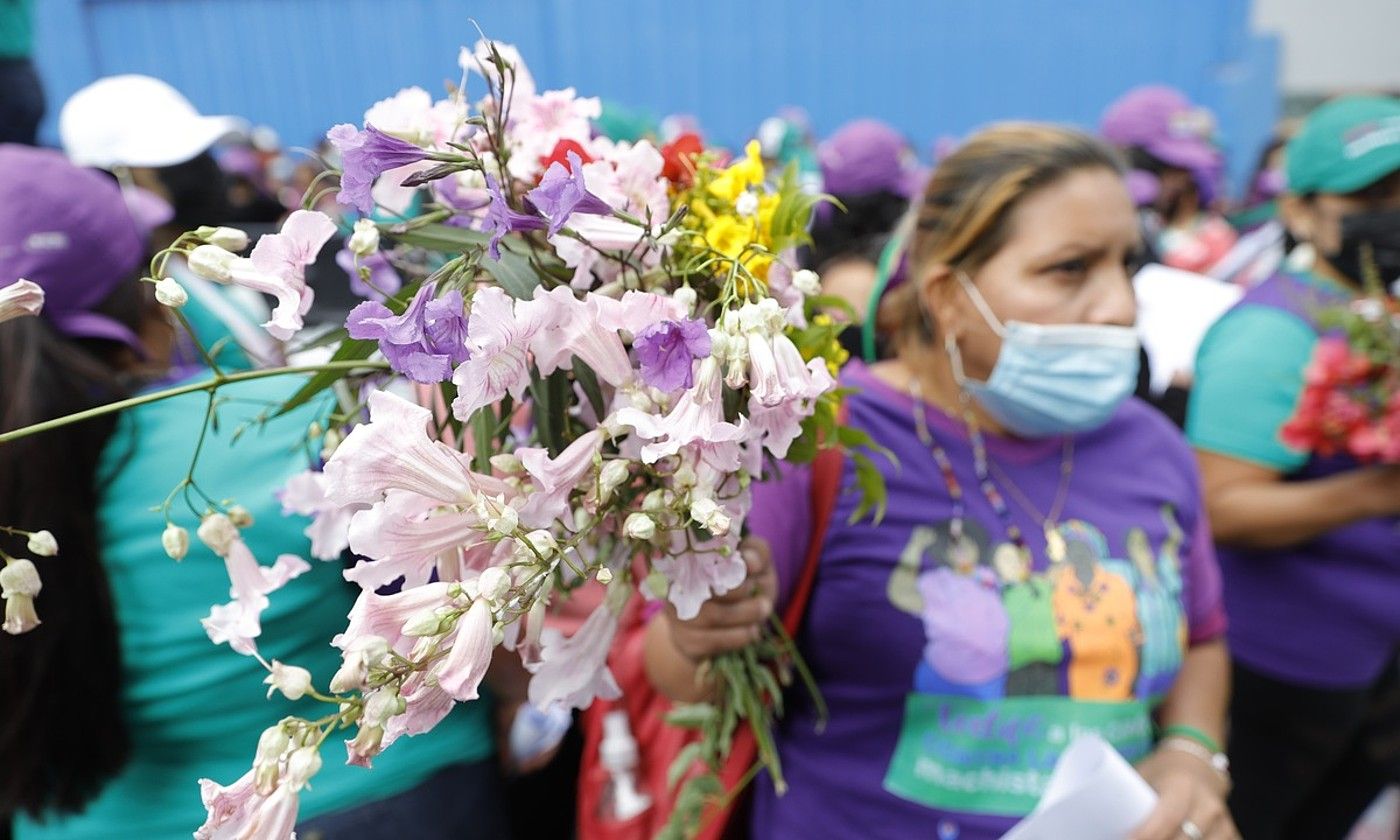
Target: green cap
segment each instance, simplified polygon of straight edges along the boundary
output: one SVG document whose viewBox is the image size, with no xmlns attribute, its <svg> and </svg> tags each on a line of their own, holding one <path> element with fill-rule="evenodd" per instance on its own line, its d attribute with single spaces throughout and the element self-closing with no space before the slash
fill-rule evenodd
<svg viewBox="0 0 1400 840">
<path fill-rule="evenodd" d="M 1328 102 L 1314 111 L 1288 145 L 1286 153 L 1288 189 L 1295 194 L 1322 192 L 1344 194 L 1361 189 L 1400 169 L 1400 99 L 1372 96 L 1348 96 Z"/>
</svg>

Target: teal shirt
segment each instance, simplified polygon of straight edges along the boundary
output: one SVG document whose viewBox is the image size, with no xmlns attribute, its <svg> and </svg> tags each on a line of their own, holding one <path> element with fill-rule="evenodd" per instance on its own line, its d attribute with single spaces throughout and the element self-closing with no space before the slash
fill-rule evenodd
<svg viewBox="0 0 1400 840">
<path fill-rule="evenodd" d="M 99 510 L 104 560 L 113 590 L 124 672 L 122 700 L 134 747 L 129 765 L 82 814 L 40 824 L 24 818 L 15 822 L 15 840 L 63 840 L 128 838 L 186 840 L 205 818 L 197 780 L 203 776 L 228 785 L 249 770 L 260 732 L 286 715 L 322 718 L 329 707 L 311 700 L 265 699 L 264 670 L 257 661 L 210 642 L 200 622 L 212 605 L 229 601 L 229 583 L 223 563 L 196 539 L 183 562 L 172 562 L 161 549 L 162 520 L 152 510 L 187 470 L 207 398 L 197 393 L 135 408 L 125 414 L 104 455 L 104 475 L 110 475 Z M 307 426 L 324 408 L 306 407 L 231 440 L 241 423 L 291 395 L 304 379 L 285 377 L 241 383 L 220 393 L 239 400 L 220 409 L 218 431 L 211 429 L 195 476 L 201 487 L 217 499 L 229 498 L 247 507 L 257 521 L 243 533 L 258 561 L 269 566 L 282 553 L 294 553 L 311 561 L 313 569 L 271 595 L 257 643 L 262 656 L 308 668 L 323 691 L 340 663 L 339 651 L 328 642 L 343 627 L 358 590 L 342 579 L 342 563 L 310 560 L 305 517 L 283 517 L 275 493 L 289 477 L 307 468 L 307 452 L 299 445 Z M 400 739 L 374 761 L 374 770 L 347 766 L 340 737 L 331 737 L 323 749 L 324 766 L 302 794 L 301 820 L 391 796 L 413 787 L 446 765 L 485 759 L 493 750 L 488 707 L 480 702 L 461 705 L 429 735 Z M 195 516 L 181 503 L 175 510 L 177 522 L 195 531 Z"/>
<path fill-rule="evenodd" d="M 32 53 L 32 0 L 0 0 L 0 59 L 28 58 Z"/>
<path fill-rule="evenodd" d="M 1300 469 L 1308 460 L 1307 453 L 1287 447 L 1280 438 L 1280 429 L 1295 412 L 1304 384 L 1303 376 L 1318 341 L 1317 332 L 1299 316 L 1275 307 L 1243 304 L 1226 313 L 1206 334 L 1198 351 L 1191 399 L 1188 405 L 1187 436 L 1196 448 L 1236 458 L 1286 473 Z M 1312 285 L 1324 284 L 1321 279 L 1305 278 Z"/>
</svg>

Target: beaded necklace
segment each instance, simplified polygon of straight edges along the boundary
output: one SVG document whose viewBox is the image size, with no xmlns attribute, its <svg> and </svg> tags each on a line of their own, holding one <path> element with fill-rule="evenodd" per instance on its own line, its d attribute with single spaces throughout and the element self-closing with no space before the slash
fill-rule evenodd
<svg viewBox="0 0 1400 840">
<path fill-rule="evenodd" d="M 1056 528 L 1066 500 L 1073 467 L 1073 439 L 1066 436 L 1062 452 L 1060 483 L 1049 515 L 1043 515 L 988 457 L 986 443 L 979 424 L 969 406 L 969 396 L 960 391 L 960 401 L 973 452 L 973 466 L 980 490 L 1002 523 L 1007 538 L 1026 564 L 1026 568 L 1031 568 L 1031 554 L 1023 531 L 1014 521 L 1005 499 L 991 476 L 995 469 L 1028 514 L 1042 522 L 1049 553 L 1052 559 L 1064 556 L 1057 548 L 1063 541 Z M 952 505 L 951 536 L 954 547 L 961 547 L 965 536 L 966 505 L 963 491 L 946 450 L 934 437 L 929 429 L 922 391 L 917 378 L 911 378 L 909 388 L 913 403 L 917 434 L 921 442 L 929 448 L 946 486 Z"/>
</svg>

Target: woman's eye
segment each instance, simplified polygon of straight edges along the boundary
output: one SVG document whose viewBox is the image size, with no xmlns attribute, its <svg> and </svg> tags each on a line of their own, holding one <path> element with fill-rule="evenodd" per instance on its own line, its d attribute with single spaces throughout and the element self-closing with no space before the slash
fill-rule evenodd
<svg viewBox="0 0 1400 840">
<path fill-rule="evenodd" d="M 1146 254 L 1142 252 L 1132 252 L 1124 256 L 1123 261 L 1123 266 L 1125 271 L 1130 277 L 1135 276 L 1138 271 L 1146 264 L 1147 260 Z"/>
<path fill-rule="evenodd" d="M 1059 274 L 1080 276 L 1086 273 L 1088 269 L 1088 262 L 1083 259 L 1073 259 L 1057 263 L 1050 267 L 1051 271 Z"/>
</svg>

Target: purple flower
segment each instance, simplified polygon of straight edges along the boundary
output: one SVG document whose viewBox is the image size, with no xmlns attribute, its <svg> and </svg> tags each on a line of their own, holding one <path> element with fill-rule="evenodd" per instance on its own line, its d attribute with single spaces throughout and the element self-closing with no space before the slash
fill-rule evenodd
<svg viewBox="0 0 1400 840">
<path fill-rule="evenodd" d="M 515 211 L 510 208 L 497 182 L 488 174 L 486 178 L 490 198 L 490 202 L 486 217 L 483 222 L 483 230 L 492 233 L 488 249 L 491 259 L 500 261 L 499 242 L 509 232 L 527 230 L 539 230 L 545 228 L 545 222 L 536 216 Z"/>
<path fill-rule="evenodd" d="M 434 299 L 435 283 L 428 283 L 421 287 L 403 314 L 396 316 L 380 302 L 368 301 L 357 306 L 349 315 L 346 324 L 349 335 L 357 339 L 377 339 L 381 350 L 394 370 L 416 382 L 429 384 L 441 382 L 451 377 L 453 367 L 467 360 L 469 353 L 466 347 L 467 324 L 461 292 L 454 290 Z"/>
<path fill-rule="evenodd" d="M 554 236 L 564 226 L 571 214 L 576 212 L 597 215 L 610 215 L 614 209 L 605 201 L 587 190 L 581 175 L 582 165 L 581 156 L 570 150 L 567 154 L 569 164 L 568 168 L 557 161 L 551 164 L 536 188 L 527 193 L 527 198 L 549 222 L 549 235 Z"/>
<path fill-rule="evenodd" d="M 704 322 L 693 318 L 677 321 L 665 320 L 651 324 L 636 334 L 633 345 L 639 359 L 641 376 L 647 384 L 660 390 L 670 392 L 693 387 L 693 361 L 709 356 L 711 349 L 711 340 Z"/>
<path fill-rule="evenodd" d="M 330 130 L 326 136 L 340 152 L 342 159 L 341 188 L 337 196 L 339 203 L 356 207 L 361 213 L 368 214 L 373 210 L 374 204 L 371 191 L 375 179 L 384 172 L 424 160 L 428 153 L 416 145 L 384 133 L 367 124 L 364 131 L 357 131 L 352 124 L 340 124 Z"/>
<path fill-rule="evenodd" d="M 382 252 L 376 252 L 360 259 L 361 265 L 370 269 L 369 283 L 364 281 L 355 267 L 354 255 L 347 249 L 342 249 L 336 256 L 337 263 L 348 275 L 350 288 L 353 293 L 362 298 L 378 300 L 382 301 L 385 297 L 394 295 L 403 287 L 402 279 L 388 259 Z"/>
</svg>

